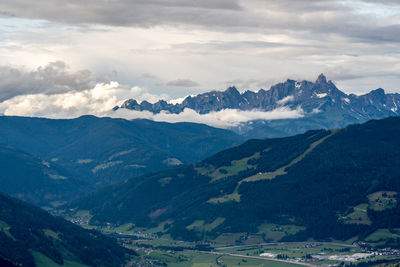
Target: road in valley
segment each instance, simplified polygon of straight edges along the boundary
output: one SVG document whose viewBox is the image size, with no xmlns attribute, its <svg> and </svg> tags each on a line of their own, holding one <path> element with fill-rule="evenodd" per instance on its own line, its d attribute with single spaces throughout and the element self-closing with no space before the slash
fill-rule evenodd
<svg viewBox="0 0 400 267">
<path fill-rule="evenodd" d="M 316 267 L 316 265 L 311 264 L 303 262 L 298 262 L 294 261 L 284 260 L 272 258 L 263 257 L 259 256 L 252 256 L 237 254 L 230 253 L 226 253 L 211 251 L 199 251 L 197 250 L 195 251 L 201 253 L 205 254 L 209 254 L 223 256 L 227 256 L 243 258 L 255 259 L 269 261 L 280 262 L 285 263 L 298 265 L 312 267 Z"/>
</svg>

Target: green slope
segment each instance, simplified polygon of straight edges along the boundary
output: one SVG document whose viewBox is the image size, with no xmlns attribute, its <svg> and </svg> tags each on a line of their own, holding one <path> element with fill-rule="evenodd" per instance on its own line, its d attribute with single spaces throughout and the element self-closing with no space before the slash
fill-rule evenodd
<svg viewBox="0 0 400 267">
<path fill-rule="evenodd" d="M 20 266 L 120 266 L 136 253 L 127 250 L 118 245 L 115 240 L 104 236 L 97 232 L 85 230 L 63 219 L 54 217 L 42 210 L 25 203 L 2 194 L 0 194 L 0 259 L 7 261 Z"/>
<path fill-rule="evenodd" d="M 358 235 L 362 238 L 381 228 L 400 228 L 400 209 L 398 203 L 400 188 L 400 118 L 389 118 L 378 121 L 373 121 L 360 125 L 353 125 L 341 130 L 331 131 L 310 131 L 302 135 L 278 139 L 252 140 L 237 147 L 220 152 L 200 163 L 188 165 L 129 180 L 125 182 L 105 188 L 80 201 L 74 203 L 71 207 L 91 211 L 91 224 L 103 224 L 107 222 L 116 224 L 133 223 L 139 226 L 153 227 L 162 222 L 169 221 L 164 230 L 176 238 L 193 239 L 214 238 L 223 233 L 248 232 L 256 234 L 264 223 L 295 226 L 300 230 L 283 235 L 283 240 L 303 240 L 311 237 L 321 240 L 330 238 L 345 239 Z M 352 217 L 356 206 L 365 203 L 365 220 Z"/>
</svg>

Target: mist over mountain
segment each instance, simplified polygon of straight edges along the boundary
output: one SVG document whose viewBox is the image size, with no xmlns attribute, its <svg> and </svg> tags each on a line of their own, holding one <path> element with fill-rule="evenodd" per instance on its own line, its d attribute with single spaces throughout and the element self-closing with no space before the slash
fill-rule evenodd
<svg viewBox="0 0 400 267">
<path fill-rule="evenodd" d="M 213 91 L 193 96 L 188 96 L 180 103 L 172 104 L 162 100 L 152 104 L 146 101 L 139 103 L 133 99 L 126 100 L 120 107 L 115 107 L 114 110 L 123 109 L 139 111 L 148 111 L 156 114 L 164 111 L 173 114 L 180 114 L 186 109 L 191 109 L 201 114 L 207 114 L 232 109 L 244 111 L 259 111 L 270 112 L 284 107 L 290 110 L 299 110 L 302 114 L 297 118 L 258 119 L 241 123 L 231 128 L 236 132 L 247 137 L 252 138 L 281 137 L 301 133 L 311 129 L 328 129 L 344 127 L 352 123 L 360 123 L 372 119 L 379 119 L 400 114 L 400 94 L 386 94 L 384 90 L 380 88 L 363 95 L 347 94 L 338 89 L 332 81 L 328 81 L 322 73 L 315 82 L 290 80 L 274 85 L 268 90 L 261 89 L 257 92 L 251 91 L 239 92 L 235 87 L 231 87 L 224 91 Z"/>
</svg>

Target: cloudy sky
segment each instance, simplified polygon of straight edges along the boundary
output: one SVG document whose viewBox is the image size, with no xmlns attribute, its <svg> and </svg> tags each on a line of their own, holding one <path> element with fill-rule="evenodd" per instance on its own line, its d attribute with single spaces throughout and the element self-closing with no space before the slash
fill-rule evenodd
<svg viewBox="0 0 400 267">
<path fill-rule="evenodd" d="M 97 114 L 108 111 L 110 107 L 127 98 L 154 101 L 159 98 L 173 99 L 214 89 L 222 90 L 231 85 L 236 85 L 240 90 L 266 88 L 287 78 L 315 80 L 319 73 L 325 73 L 342 91 L 360 94 L 382 86 L 387 92 L 400 92 L 400 1 L 396 0 L 86 0 L 1 0 L 0 5 L 0 112 L 9 115 L 20 115 L 58 117 L 70 117 L 85 113 Z"/>
</svg>

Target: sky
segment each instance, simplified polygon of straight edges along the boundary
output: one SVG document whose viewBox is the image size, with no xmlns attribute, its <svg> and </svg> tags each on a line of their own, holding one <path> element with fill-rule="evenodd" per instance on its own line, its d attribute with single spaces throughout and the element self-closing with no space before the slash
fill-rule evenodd
<svg viewBox="0 0 400 267">
<path fill-rule="evenodd" d="M 242 91 L 264 89 L 289 78 L 297 80 L 314 80 L 322 72 L 344 92 L 361 94 L 377 88 L 383 88 L 388 92 L 400 92 L 400 1 L 396 0 L 89 0 L 85 1 L 71 0 L 1 0 L 0 5 L 0 113 L 7 115 L 17 115 L 51 117 L 74 117 L 84 114 L 106 115 L 112 107 L 129 98 L 153 102 L 159 99 L 171 100 L 212 90 L 223 90 L 233 85 Z"/>
</svg>

